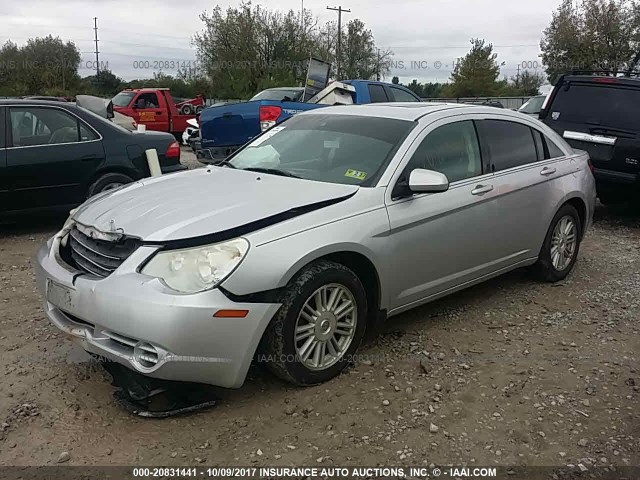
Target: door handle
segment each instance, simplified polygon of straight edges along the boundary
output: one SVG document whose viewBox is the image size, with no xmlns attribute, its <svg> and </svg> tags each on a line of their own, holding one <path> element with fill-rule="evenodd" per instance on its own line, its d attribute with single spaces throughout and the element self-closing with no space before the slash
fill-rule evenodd
<svg viewBox="0 0 640 480">
<path fill-rule="evenodd" d="M 477 185 L 471 192 L 472 195 L 481 195 L 485 193 L 487 193 L 493 190 L 493 185 Z"/>
<path fill-rule="evenodd" d="M 541 175 L 546 176 L 554 174 L 556 171 L 556 169 L 551 167 L 544 167 L 540 172 Z"/>
<path fill-rule="evenodd" d="M 90 154 L 80 157 L 81 162 L 82 161 L 86 161 L 93 160 L 97 158 L 97 155 L 95 154 Z"/>
</svg>

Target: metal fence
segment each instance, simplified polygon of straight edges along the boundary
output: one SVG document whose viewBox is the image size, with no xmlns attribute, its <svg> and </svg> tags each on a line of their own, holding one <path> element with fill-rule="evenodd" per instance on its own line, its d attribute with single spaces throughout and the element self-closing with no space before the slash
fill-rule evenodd
<svg viewBox="0 0 640 480">
<path fill-rule="evenodd" d="M 532 97 L 526 96 L 521 97 L 475 97 L 453 98 L 423 98 L 423 101 L 428 102 L 462 103 L 478 104 L 495 101 L 500 102 L 506 109 L 517 109 Z"/>
</svg>

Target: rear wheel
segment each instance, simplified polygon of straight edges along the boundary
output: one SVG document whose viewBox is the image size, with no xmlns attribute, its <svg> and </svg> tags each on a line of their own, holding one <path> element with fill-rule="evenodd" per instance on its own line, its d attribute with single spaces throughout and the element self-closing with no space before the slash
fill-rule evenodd
<svg viewBox="0 0 640 480">
<path fill-rule="evenodd" d="M 564 279 L 571 271 L 577 259 L 580 244 L 582 229 L 580 218 L 576 208 L 566 203 L 557 213 L 552 221 L 540 253 L 536 268 L 539 277 L 543 280 L 551 282 L 556 282 Z"/>
<path fill-rule="evenodd" d="M 117 188 L 123 185 L 133 182 L 132 178 L 126 175 L 119 173 L 107 173 L 96 180 L 89 188 L 88 197 L 91 197 L 99 193 Z"/>
<path fill-rule="evenodd" d="M 183 104 L 180 108 L 180 113 L 184 115 L 189 115 L 193 114 L 193 106 L 190 104 Z"/>
<path fill-rule="evenodd" d="M 347 267 L 332 261 L 320 261 L 308 267 L 289 283 L 283 295 L 282 306 L 265 332 L 262 351 L 266 354 L 267 365 L 277 376 L 297 385 L 310 385 L 324 382 L 338 375 L 349 363 L 362 340 L 366 329 L 367 307 L 365 291 L 358 277 Z"/>
</svg>

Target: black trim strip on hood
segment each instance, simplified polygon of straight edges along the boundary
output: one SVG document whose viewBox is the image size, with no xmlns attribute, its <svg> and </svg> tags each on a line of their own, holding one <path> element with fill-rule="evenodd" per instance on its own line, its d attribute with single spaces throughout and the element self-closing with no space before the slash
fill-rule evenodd
<svg viewBox="0 0 640 480">
<path fill-rule="evenodd" d="M 184 248 L 194 247 L 222 242 L 243 236 L 247 234 L 276 224 L 347 200 L 355 195 L 356 191 L 348 195 L 303 206 L 294 208 L 247 224 L 223 231 L 191 238 L 163 241 L 144 241 L 143 245 L 163 246 L 162 250 L 170 250 Z"/>
</svg>

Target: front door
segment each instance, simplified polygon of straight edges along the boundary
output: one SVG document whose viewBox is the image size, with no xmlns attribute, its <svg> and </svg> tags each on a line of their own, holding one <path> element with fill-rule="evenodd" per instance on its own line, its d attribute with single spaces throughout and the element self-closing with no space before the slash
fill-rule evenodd
<svg viewBox="0 0 640 480">
<path fill-rule="evenodd" d="M 97 133 L 77 117 L 66 110 L 58 107 L 30 106 L 13 106 L 8 108 L 9 138 L 6 156 L 7 174 L 9 179 L 10 203 L 16 210 L 78 204 L 86 198 L 88 184 L 98 165 L 104 161 L 105 155 L 100 138 Z"/>
<path fill-rule="evenodd" d="M 417 141 L 408 163 L 398 181 L 405 181 L 412 169 L 421 168 L 438 171 L 447 175 L 451 186 L 446 192 L 414 195 L 408 198 L 391 199 L 387 205 L 390 222 L 390 258 L 394 259 L 390 267 L 390 313 L 416 305 L 422 301 L 495 271 L 494 262 L 501 254 L 494 247 L 496 205 L 494 201 L 493 174 L 485 172 L 478 140 L 473 121 L 453 121 L 445 119 L 430 126 Z"/>
<path fill-rule="evenodd" d="M 139 94 L 134 100 L 133 105 L 135 115 L 135 119 L 138 123 L 146 125 L 146 129 L 157 131 L 169 131 L 168 120 L 168 113 L 167 108 L 160 101 L 157 92 L 144 92 Z"/>
</svg>

